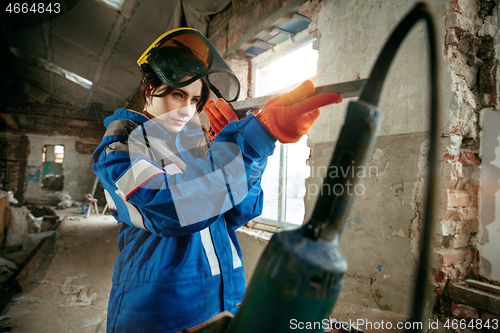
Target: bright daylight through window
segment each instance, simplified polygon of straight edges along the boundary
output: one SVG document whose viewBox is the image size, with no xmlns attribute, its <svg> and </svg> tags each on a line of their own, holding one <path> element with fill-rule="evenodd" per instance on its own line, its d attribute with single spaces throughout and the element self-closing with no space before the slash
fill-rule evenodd
<svg viewBox="0 0 500 333">
<path fill-rule="evenodd" d="M 305 161 L 309 158 L 310 150 L 307 146 L 307 136 L 303 136 L 299 142 L 291 144 L 277 144 L 275 153 L 269 157 L 268 165 L 262 179 L 262 184 L 265 195 L 263 214 L 256 220 L 280 226 L 287 224 L 299 225 L 303 223 L 305 209 L 304 205 L 305 181 L 311 172 Z M 313 48 L 313 44 L 310 40 L 306 45 L 294 46 L 291 52 L 269 51 L 254 59 L 255 78 L 254 87 L 254 96 L 259 97 L 283 91 L 283 89 L 295 87 L 305 80 L 316 76 L 318 55 L 318 51 Z M 267 53 L 272 56 L 266 58 Z"/>
<path fill-rule="evenodd" d="M 41 186 L 43 190 L 54 191 L 59 191 L 63 190 L 64 186 L 63 166 L 64 154 L 64 146 L 60 145 L 45 145 L 42 150 L 42 181 Z"/>
</svg>

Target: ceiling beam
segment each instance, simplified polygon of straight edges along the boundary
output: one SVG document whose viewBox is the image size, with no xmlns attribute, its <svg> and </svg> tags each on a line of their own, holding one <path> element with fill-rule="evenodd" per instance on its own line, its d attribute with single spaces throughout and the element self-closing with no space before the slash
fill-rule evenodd
<svg viewBox="0 0 500 333">
<path fill-rule="evenodd" d="M 19 130 L 19 127 L 16 122 L 12 117 L 11 115 L 2 113 L 1 115 L 0 113 L 0 118 L 2 118 L 5 123 L 12 128 L 16 130 Z"/>
<path fill-rule="evenodd" d="M 110 33 L 105 45 L 103 49 L 99 55 L 96 61 L 95 67 L 95 74 L 92 81 L 93 85 L 85 101 L 85 105 L 89 105 L 95 92 L 100 80 L 104 65 L 106 61 L 111 55 L 117 43 L 121 36 L 121 32 L 122 26 L 125 20 L 123 16 L 117 13 L 116 18 L 116 22 L 112 26 L 112 30 Z"/>
<path fill-rule="evenodd" d="M 292 0 L 280 8 L 277 6 L 273 7 L 269 12 L 265 14 L 260 16 L 260 19 L 256 23 L 251 25 L 240 39 L 228 47 L 224 57 L 228 57 L 230 54 L 235 53 L 237 49 L 246 43 L 254 39 L 256 35 L 265 30 L 271 27 L 276 21 L 292 12 L 296 11 L 298 7 L 308 0 Z"/>
<path fill-rule="evenodd" d="M 16 56 L 19 60 L 29 65 L 47 72 L 56 74 L 65 78 L 87 89 L 91 89 L 93 83 L 76 74 L 58 66 L 49 61 L 43 59 L 21 50 L 13 47 L 11 47 L 11 50 Z M 51 92 L 53 89 L 51 86 L 50 88 Z"/>
<path fill-rule="evenodd" d="M 106 117 L 112 115 L 112 112 L 105 111 L 100 109 L 92 108 L 85 109 L 83 108 L 37 103 L 22 103 L 24 104 L 9 105 L 5 105 L 2 111 L 1 115 L 19 115 L 36 116 L 51 117 L 57 119 L 77 120 L 82 121 L 101 122 Z"/>
<path fill-rule="evenodd" d="M 136 6 L 136 0 L 130 0 L 125 2 L 122 8 L 123 13 L 117 13 L 115 23 L 112 25 L 111 30 L 104 46 L 97 58 L 95 66 L 95 74 L 92 81 L 93 85 L 85 101 L 85 105 L 89 105 L 96 90 L 99 84 L 104 66 L 106 62 L 111 56 L 117 44 L 122 37 L 122 33 L 125 29 L 124 28 L 128 22 Z"/>
</svg>

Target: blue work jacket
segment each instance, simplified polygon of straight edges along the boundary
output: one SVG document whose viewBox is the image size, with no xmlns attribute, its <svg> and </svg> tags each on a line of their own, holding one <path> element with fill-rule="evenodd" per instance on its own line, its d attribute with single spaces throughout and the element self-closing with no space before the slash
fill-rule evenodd
<svg viewBox="0 0 500 333">
<path fill-rule="evenodd" d="M 202 134 L 200 130 L 184 129 L 177 134 L 170 133 L 162 126 L 139 113 L 119 108 L 105 120 L 106 132 L 93 157 L 93 171 L 102 183 L 110 212 L 121 224 L 118 237 L 119 254 L 114 267 L 113 284 L 109 298 L 107 332 L 177 332 L 197 325 L 225 310 L 236 312 L 245 292 L 245 284 L 241 253 L 235 230 L 248 221 L 261 214 L 263 201 L 261 178 L 269 156 L 274 152 L 275 140 L 263 125 L 251 114 L 242 120 L 229 123 L 217 136 L 210 148 L 208 158 L 194 158 L 192 152 L 194 136 Z"/>
</svg>

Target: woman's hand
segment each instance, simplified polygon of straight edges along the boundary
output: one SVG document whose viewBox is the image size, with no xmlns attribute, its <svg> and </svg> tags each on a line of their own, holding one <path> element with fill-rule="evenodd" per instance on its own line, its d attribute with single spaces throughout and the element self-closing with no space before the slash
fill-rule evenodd
<svg viewBox="0 0 500 333">
<path fill-rule="evenodd" d="M 310 97 L 315 91 L 315 86 L 311 80 L 307 80 L 298 87 L 288 93 L 274 98 L 265 104 L 261 112 L 256 116 L 275 138 L 282 143 L 291 143 L 299 141 L 304 134 L 307 134 L 314 123 L 320 115 L 320 107 L 335 103 L 340 103 L 342 100 L 342 96 L 336 93 L 326 93 Z"/>
<path fill-rule="evenodd" d="M 204 107 L 205 112 L 209 121 L 211 128 L 214 137 L 230 122 L 234 120 L 238 121 L 238 117 L 232 108 L 227 103 L 224 99 L 220 98 L 216 102 L 213 100 L 209 100 Z"/>
</svg>

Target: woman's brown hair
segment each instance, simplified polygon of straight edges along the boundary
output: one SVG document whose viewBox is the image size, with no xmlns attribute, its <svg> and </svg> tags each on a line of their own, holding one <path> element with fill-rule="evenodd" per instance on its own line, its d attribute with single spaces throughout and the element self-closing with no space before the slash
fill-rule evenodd
<svg viewBox="0 0 500 333">
<path fill-rule="evenodd" d="M 143 103 L 143 109 L 147 102 L 147 97 L 163 97 L 167 95 L 175 89 L 165 85 L 156 74 L 154 71 L 144 71 L 143 74 L 143 78 L 141 83 L 140 92 L 141 100 Z M 210 89 L 208 81 L 204 78 L 201 78 L 202 86 L 201 97 L 199 101 L 197 102 L 196 107 L 198 113 L 202 111 L 204 106 L 207 102 L 209 98 L 210 94 Z M 163 86 L 167 86 L 165 90 L 158 94 L 148 94 L 147 91 L 150 87 L 150 91 L 154 92 Z"/>
</svg>

